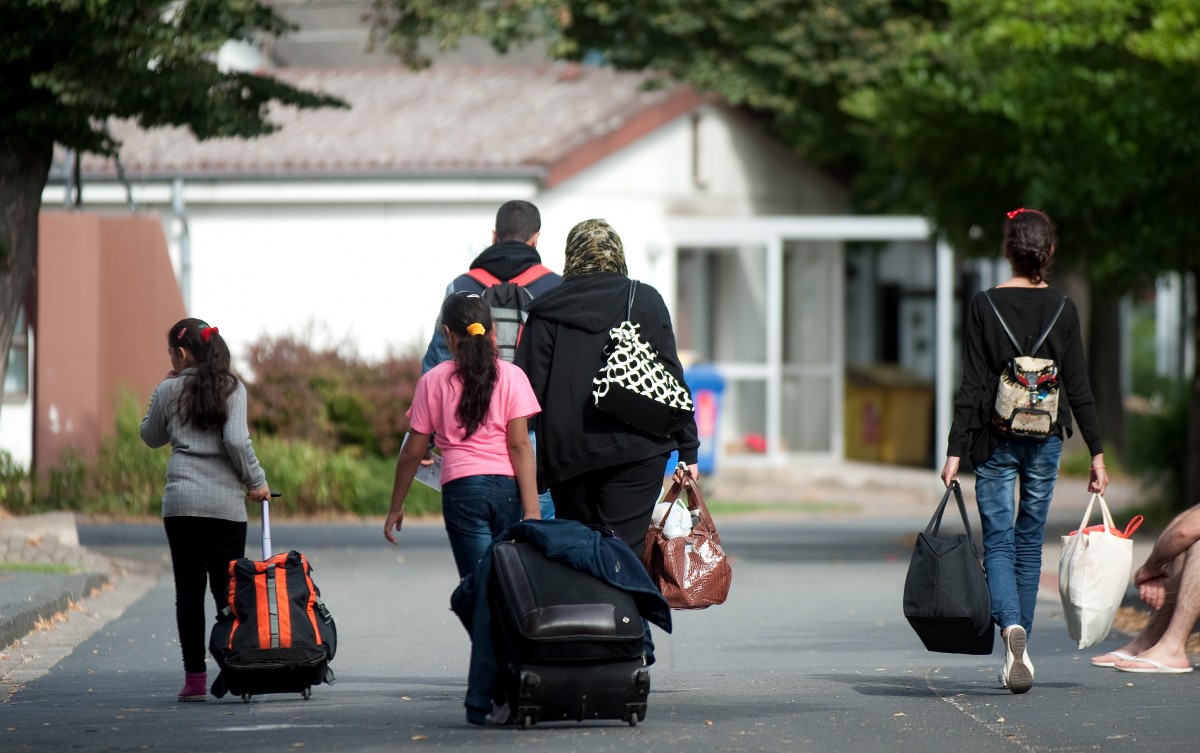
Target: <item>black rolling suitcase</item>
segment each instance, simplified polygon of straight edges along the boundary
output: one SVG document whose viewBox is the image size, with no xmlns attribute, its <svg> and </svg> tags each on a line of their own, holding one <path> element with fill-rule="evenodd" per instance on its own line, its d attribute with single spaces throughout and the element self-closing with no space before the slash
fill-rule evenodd
<svg viewBox="0 0 1200 753">
<path fill-rule="evenodd" d="M 251 696 L 269 693 L 300 693 L 307 701 L 313 686 L 323 682 L 333 684 L 335 678 L 329 664 L 336 652 L 336 626 L 311 576 L 311 568 L 306 557 L 295 550 L 272 556 L 268 502 L 262 502 L 263 561 L 240 558 L 230 563 L 229 603 L 218 615 L 210 637 L 210 652 L 221 669 L 210 690 L 219 699 L 229 692 L 249 703 Z"/>
<path fill-rule="evenodd" d="M 505 540 L 494 545 L 489 600 L 492 613 L 494 641 L 501 670 L 500 686 L 515 723 L 528 727 L 539 722 L 594 719 L 619 719 L 633 726 L 645 717 L 650 683 L 649 672 L 643 661 L 645 627 L 633 596 L 590 575 L 544 557 L 533 545 Z"/>
</svg>

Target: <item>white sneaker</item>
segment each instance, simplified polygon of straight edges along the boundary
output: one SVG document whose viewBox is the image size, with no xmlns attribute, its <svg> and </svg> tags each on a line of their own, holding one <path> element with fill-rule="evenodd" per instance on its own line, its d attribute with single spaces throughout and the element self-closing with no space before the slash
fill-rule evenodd
<svg viewBox="0 0 1200 753">
<path fill-rule="evenodd" d="M 1001 685 L 1015 694 L 1021 694 L 1029 691 L 1033 685 L 1034 677 L 1034 669 L 1032 663 L 1027 654 L 1027 637 L 1024 628 L 1019 625 L 1012 625 L 1006 629 L 1004 638 L 1005 648 L 1005 666 L 1000 678 Z"/>
</svg>

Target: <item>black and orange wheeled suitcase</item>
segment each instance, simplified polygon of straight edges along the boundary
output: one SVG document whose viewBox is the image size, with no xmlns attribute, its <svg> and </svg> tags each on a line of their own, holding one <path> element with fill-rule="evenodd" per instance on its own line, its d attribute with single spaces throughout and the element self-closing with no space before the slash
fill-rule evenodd
<svg viewBox="0 0 1200 753">
<path fill-rule="evenodd" d="M 334 684 L 335 679 L 329 664 L 336 652 L 336 626 L 311 575 L 312 569 L 306 556 L 296 551 L 272 555 L 268 502 L 262 502 L 263 561 L 240 558 L 230 563 L 228 604 L 222 609 L 211 632 L 209 649 L 220 670 L 210 692 L 219 699 L 228 692 L 248 702 L 253 695 L 272 693 L 298 693 L 308 700 L 313 686 L 322 683 Z"/>
</svg>

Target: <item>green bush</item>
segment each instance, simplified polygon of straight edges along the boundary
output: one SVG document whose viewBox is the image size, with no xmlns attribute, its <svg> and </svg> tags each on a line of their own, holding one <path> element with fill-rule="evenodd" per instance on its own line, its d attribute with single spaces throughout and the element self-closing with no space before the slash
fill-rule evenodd
<svg viewBox="0 0 1200 753">
<path fill-rule="evenodd" d="M 1060 464 L 1060 474 L 1068 476 L 1076 476 L 1086 478 L 1090 476 L 1091 456 L 1090 450 L 1086 446 L 1063 454 Z M 1111 479 L 1124 474 L 1123 465 L 1118 456 L 1111 446 L 1106 444 L 1103 449 L 1107 474 Z"/>
<path fill-rule="evenodd" d="M 30 513 L 35 509 L 35 501 L 33 481 L 28 471 L 16 463 L 9 452 L 0 450 L 0 507 L 18 515 Z"/>
<path fill-rule="evenodd" d="M 317 349 L 291 336 L 252 345 L 249 360 L 256 380 L 248 385 L 249 419 L 256 450 L 273 490 L 283 493 L 271 507 L 281 515 L 330 516 L 342 515 L 383 516 L 389 509 L 396 455 L 408 425 L 406 414 L 420 370 L 419 356 L 389 357 L 376 365 L 343 355 L 339 349 Z M 94 458 L 88 459 L 67 450 L 40 485 L 6 455 L 0 454 L 0 505 L 17 514 L 59 509 L 122 517 L 159 516 L 170 448 L 148 449 L 140 439 L 140 426 L 146 402 L 125 391 L 117 397 L 115 431 L 103 440 Z M 405 506 L 408 516 L 440 514 L 440 494 L 414 482 Z"/>
<path fill-rule="evenodd" d="M 95 457 L 89 461 L 72 451 L 64 452 L 57 467 L 48 472 L 45 485 L 36 484 L 28 472 L 16 465 L 6 453 L 0 453 L 0 504 L 15 515 L 62 509 L 114 517 L 156 517 L 161 515 L 161 502 L 170 448 L 148 449 L 140 439 L 141 404 L 131 393 L 120 396 L 115 432 L 104 439 Z M 283 494 L 271 506 L 279 516 L 384 516 L 389 508 L 396 460 L 366 454 L 360 449 L 323 450 L 308 442 L 264 436 L 255 439 L 255 449 L 273 490 Z M 415 517 L 440 514 L 440 494 L 414 482 L 406 504 L 407 515 Z M 248 513 L 256 515 L 256 505 L 248 505 Z"/>
<path fill-rule="evenodd" d="M 140 439 L 140 427 L 145 405 L 130 391 L 119 394 L 115 423 L 115 431 L 103 439 L 96 456 L 91 462 L 81 508 L 85 513 L 107 515 L 157 516 L 161 514 L 161 501 L 170 449 L 150 449 Z"/>
<path fill-rule="evenodd" d="M 304 442 L 325 450 L 356 448 L 366 454 L 381 457 L 394 456 L 408 427 L 406 415 L 420 371 L 420 357 L 413 355 L 389 357 L 378 363 L 367 362 L 346 353 L 349 348 L 318 348 L 293 335 L 255 342 L 249 349 L 249 363 L 255 379 L 248 385 L 250 426 L 255 435 L 265 434 Z"/>
<path fill-rule="evenodd" d="M 256 443 L 258 457 L 266 470 L 271 488 L 283 495 L 272 503 L 272 510 L 279 509 L 284 515 L 324 516 L 333 515 L 382 516 L 388 513 L 395 467 L 394 460 L 367 456 L 351 448 L 332 452 L 321 451 L 309 443 L 266 437 Z M 440 494 L 414 482 L 406 504 L 406 515 L 417 516 L 440 513 Z"/>
<path fill-rule="evenodd" d="M 1128 463 L 1132 471 L 1153 481 L 1161 497 L 1159 501 L 1171 510 L 1179 511 L 1189 504 L 1185 486 L 1186 472 L 1186 447 L 1188 423 L 1188 410 L 1187 391 L 1184 384 L 1169 384 L 1152 397 L 1146 411 L 1132 414 L 1128 420 L 1129 436 Z"/>
</svg>

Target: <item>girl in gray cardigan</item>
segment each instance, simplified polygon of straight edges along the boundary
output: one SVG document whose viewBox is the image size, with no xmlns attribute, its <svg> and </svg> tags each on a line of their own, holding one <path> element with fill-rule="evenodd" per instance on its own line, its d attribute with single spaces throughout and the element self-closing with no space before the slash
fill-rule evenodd
<svg viewBox="0 0 1200 753">
<path fill-rule="evenodd" d="M 168 347 L 172 368 L 154 392 L 139 431 L 144 442 L 153 449 L 170 443 L 172 449 L 162 503 L 165 529 L 170 549 L 176 592 L 176 618 L 185 671 L 185 685 L 178 695 L 179 701 L 204 701 L 207 696 L 204 597 L 206 581 L 219 610 L 227 603 L 228 563 L 244 556 L 247 527 L 245 496 L 260 502 L 271 496 L 266 477 L 254 453 L 247 426 L 245 386 L 231 372 L 229 349 L 216 328 L 191 317 L 175 324 L 168 333 Z"/>
</svg>

